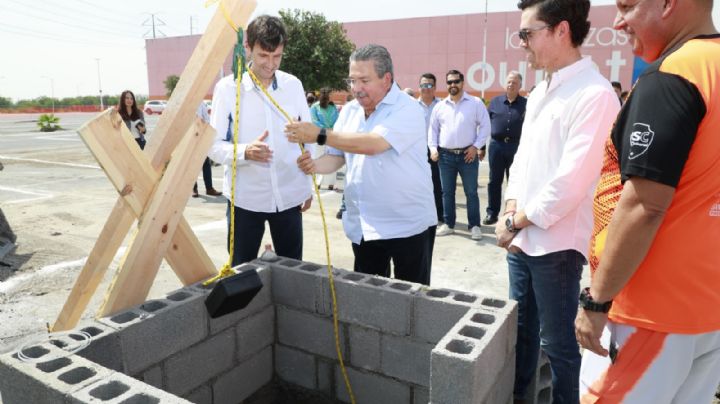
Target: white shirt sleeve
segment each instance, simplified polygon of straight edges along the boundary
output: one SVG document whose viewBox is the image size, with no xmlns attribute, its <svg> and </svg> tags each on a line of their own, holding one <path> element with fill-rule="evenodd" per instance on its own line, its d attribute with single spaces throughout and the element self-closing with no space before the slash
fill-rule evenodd
<svg viewBox="0 0 720 404">
<path fill-rule="evenodd" d="M 428 140 L 428 146 L 433 152 L 437 152 L 439 144 L 440 122 L 438 118 L 438 112 L 440 109 L 439 103 L 431 112 L 429 127 L 427 132 Z"/>
<path fill-rule="evenodd" d="M 584 97 L 577 103 L 569 121 L 568 136 L 564 144 L 560 163 L 555 176 L 548 181 L 536 197 L 528 201 L 524 208 L 528 219 L 541 229 L 547 229 L 577 207 L 599 178 L 604 150 L 604 146 L 619 109 L 619 105 L 616 95 L 611 90 L 603 90 Z M 514 175 L 511 169 L 511 180 Z"/>
<path fill-rule="evenodd" d="M 479 149 L 483 147 L 486 143 L 491 131 L 489 114 L 482 100 L 478 98 L 478 103 L 476 121 L 477 122 L 476 139 L 473 145 Z"/>
<path fill-rule="evenodd" d="M 379 124 L 374 127 L 370 132 L 378 134 L 384 138 L 398 154 L 402 154 L 418 141 L 424 141 L 425 125 L 423 112 L 420 106 L 416 103 L 408 103 L 400 108 L 395 110 L 389 115 Z"/>
<path fill-rule="evenodd" d="M 233 157 L 233 140 L 227 141 L 226 136 L 228 131 L 229 121 L 229 117 L 234 115 L 235 100 L 236 96 L 235 91 L 235 86 L 230 84 L 232 81 L 232 76 L 228 76 L 219 81 L 214 88 L 212 104 L 212 113 L 210 117 L 210 123 L 216 132 L 214 142 L 207 155 L 214 161 L 220 164 L 227 165 L 232 165 Z M 237 158 L 238 164 L 248 164 L 244 159 L 246 144 L 238 144 L 237 151 Z M 235 129 L 232 127 L 231 132 Z"/>
</svg>

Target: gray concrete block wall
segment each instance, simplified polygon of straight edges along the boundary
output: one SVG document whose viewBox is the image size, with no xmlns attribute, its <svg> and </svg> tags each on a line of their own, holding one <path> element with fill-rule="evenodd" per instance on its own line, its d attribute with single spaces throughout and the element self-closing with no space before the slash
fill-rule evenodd
<svg viewBox="0 0 720 404">
<path fill-rule="evenodd" d="M 279 344 L 275 345 L 275 372 L 280 379 L 289 383 L 311 390 L 317 390 L 318 386 L 317 364 L 318 358 L 314 355 Z"/>
<path fill-rule="evenodd" d="M 273 348 L 269 346 L 260 352 L 244 361 L 234 368 L 219 377 L 212 385 L 214 404 L 237 404 L 268 383 L 271 382 L 273 374 Z"/>
<path fill-rule="evenodd" d="M 357 370 L 350 367 L 346 368 L 350 382 L 357 404 L 399 404 L 410 403 L 411 397 L 411 388 L 408 384 L 374 373 Z M 345 402 L 350 402 L 350 398 L 341 373 L 340 367 L 336 366 L 335 374 L 336 386 L 336 397 Z"/>
<path fill-rule="evenodd" d="M 431 355 L 434 345 L 425 342 L 415 341 L 409 338 L 403 338 L 392 335 L 384 334 L 382 338 L 381 350 L 382 360 L 381 373 L 401 380 L 410 383 L 426 387 L 430 387 L 430 365 Z"/>
<path fill-rule="evenodd" d="M 245 318 L 236 325 L 233 329 L 235 333 L 237 346 L 236 351 L 237 360 L 241 361 L 248 357 L 253 355 L 269 345 L 272 345 L 275 341 L 275 308 L 271 305 L 267 305 L 260 311 L 251 316 Z"/>
<path fill-rule="evenodd" d="M 83 388 L 71 394 L 65 402 L 68 404 L 84 404 L 88 403 L 103 404 L 151 403 L 156 404 L 191 404 L 191 402 L 141 382 L 122 373 L 114 372 L 111 375 Z"/>
<path fill-rule="evenodd" d="M 112 374 L 110 370 L 83 358 L 72 355 L 68 356 L 67 352 L 49 343 L 44 343 L 27 347 L 22 351 L 32 362 L 27 362 L 20 359 L 17 350 L 0 355 L 0 389 L 4 404 L 54 404 L 64 402 L 66 396 Z"/>
<path fill-rule="evenodd" d="M 548 356 L 541 348 L 538 358 L 538 366 L 529 386 L 526 398 L 529 404 L 548 404 L 552 403 L 552 373 Z"/>
<path fill-rule="evenodd" d="M 293 347 L 310 353 L 333 359 L 337 359 L 334 329 L 333 323 L 331 319 L 295 310 L 282 306 L 277 306 L 276 313 L 278 338 L 278 342 L 287 346 Z M 341 351 L 344 358 L 348 356 L 345 341 L 345 334 L 343 327 L 339 327 Z"/>
</svg>

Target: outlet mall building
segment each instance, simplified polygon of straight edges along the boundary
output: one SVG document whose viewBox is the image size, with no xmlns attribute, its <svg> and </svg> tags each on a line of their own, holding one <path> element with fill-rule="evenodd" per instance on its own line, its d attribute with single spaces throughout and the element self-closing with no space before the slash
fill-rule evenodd
<svg viewBox="0 0 720 404">
<path fill-rule="evenodd" d="M 524 77 L 523 88 L 527 91 L 543 79 L 543 72 L 531 69 L 526 62 L 526 54 L 520 47 L 518 32 L 520 11 L 487 14 L 487 24 L 485 14 L 475 14 L 343 23 L 348 37 L 357 47 L 372 43 L 381 44 L 389 50 L 393 59 L 396 82 L 402 87 L 416 88 L 421 73 L 430 72 L 438 76 L 438 95 L 446 94 L 444 75 L 451 68 L 465 73 L 465 90 L 488 99 L 503 92 L 505 78 L 510 70 L 518 70 Z M 590 13 L 591 29 L 582 47 L 583 55 L 591 57 L 599 70 L 609 81 L 620 81 L 625 91 L 647 64 L 633 56 L 629 39 L 625 33 L 612 28 L 616 10 L 614 5 L 592 7 Z M 146 44 L 149 90 L 150 99 L 165 98 L 164 80 L 170 75 L 180 75 L 201 35 L 147 39 Z M 224 67 L 218 74 L 218 79 L 232 70 L 229 54 Z M 206 98 L 211 98 L 211 87 Z"/>
</svg>

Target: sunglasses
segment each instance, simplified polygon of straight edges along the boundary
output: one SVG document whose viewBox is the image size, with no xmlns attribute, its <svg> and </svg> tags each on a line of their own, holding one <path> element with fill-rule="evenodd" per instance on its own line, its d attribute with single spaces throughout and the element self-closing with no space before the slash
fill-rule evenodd
<svg viewBox="0 0 720 404">
<path fill-rule="evenodd" d="M 459 84 L 464 80 L 458 79 L 454 79 L 456 80 L 448 80 L 446 81 L 447 85 Z"/>
<path fill-rule="evenodd" d="M 552 27 L 549 25 L 545 25 L 545 26 L 537 28 L 525 28 L 518 31 L 518 35 L 520 39 L 524 42 L 528 42 L 533 32 L 540 31 Z"/>
<path fill-rule="evenodd" d="M 418 86 L 422 89 L 429 89 L 434 87 L 434 84 L 430 83 L 423 83 Z"/>
</svg>

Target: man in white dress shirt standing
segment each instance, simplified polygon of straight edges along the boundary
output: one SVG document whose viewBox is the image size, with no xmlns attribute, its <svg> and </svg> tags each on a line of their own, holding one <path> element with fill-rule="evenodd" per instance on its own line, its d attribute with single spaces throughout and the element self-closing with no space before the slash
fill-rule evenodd
<svg viewBox="0 0 720 404">
<path fill-rule="evenodd" d="M 257 258 L 266 223 L 268 221 L 275 250 L 278 255 L 302 260 L 302 212 L 309 208 L 312 200 L 312 181 L 296 166 L 296 160 L 301 154 L 298 145 L 288 142 L 283 132 L 285 118 L 266 98 L 262 91 L 245 71 L 241 83 L 241 95 L 235 199 L 235 205 L 232 209 L 235 219 L 233 266 Z M 247 28 L 245 45 L 251 69 L 268 92 L 289 115 L 310 122 L 310 116 L 302 84 L 296 77 L 279 70 L 287 37 L 285 29 L 279 18 L 263 15 L 252 21 Z M 232 136 L 235 118 L 236 83 L 232 74 L 216 83 L 213 98 L 211 124 L 216 129 L 216 139 L 208 155 L 213 160 L 226 166 L 222 193 L 230 200 L 233 154 Z M 228 230 L 231 208 L 228 202 Z"/>
<path fill-rule="evenodd" d="M 431 269 L 430 244 L 434 239 L 437 221 L 433 196 L 430 167 L 427 161 L 426 133 L 423 112 L 417 101 L 402 92 L 394 81 L 392 60 L 386 48 L 372 44 L 355 50 L 350 57 L 348 84 L 356 99 L 344 106 L 333 129 L 327 130 L 306 122 L 297 122 L 286 126 L 289 141 L 297 142 L 328 144 L 328 153 L 314 161 L 307 152 L 297 163 L 306 172 L 331 173 L 347 163 L 345 195 L 347 210 L 342 218 L 345 232 L 351 242 L 355 258 L 354 271 L 389 277 L 391 260 L 396 278 L 429 285 Z"/>
<path fill-rule="evenodd" d="M 554 403 L 577 403 L 579 399 L 578 381 L 581 358 L 574 328 L 582 267 L 586 262 L 592 226 L 592 203 L 595 186 L 599 178 L 604 145 L 620 105 L 611 85 L 595 68 L 589 58 L 583 58 L 579 49 L 589 30 L 588 14 L 591 3 L 587 0 L 521 0 L 518 7 L 522 10 L 519 36 L 532 68 L 545 70 L 546 77 L 529 96 L 519 147 L 510 171 L 505 210 L 496 227 L 498 246 L 507 248 L 511 298 L 518 301 L 518 332 L 516 348 L 516 372 L 514 394 L 516 400 L 524 399 L 528 385 L 537 366 L 539 347 L 549 356 L 552 372 Z"/>
</svg>

